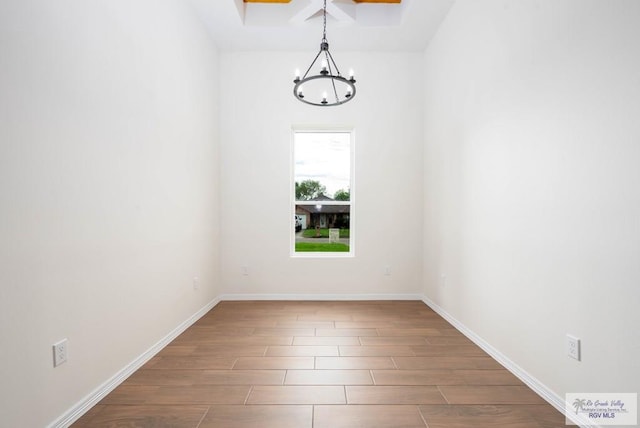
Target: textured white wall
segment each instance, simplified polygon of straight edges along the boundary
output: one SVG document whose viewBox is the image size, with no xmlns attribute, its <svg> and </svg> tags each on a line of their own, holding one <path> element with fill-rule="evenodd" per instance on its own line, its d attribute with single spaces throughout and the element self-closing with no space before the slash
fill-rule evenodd
<svg viewBox="0 0 640 428">
<path fill-rule="evenodd" d="M 306 67 L 316 53 L 311 45 L 309 52 L 291 53 L 234 53 L 221 55 L 221 100 L 224 107 L 221 116 L 221 222 L 222 226 L 221 267 L 224 294 L 294 294 L 302 296 L 324 294 L 417 294 L 421 292 L 422 210 L 422 125 L 421 54 L 375 54 L 332 52 L 339 66 L 347 73 L 351 66 L 356 72 L 358 92 L 354 100 L 342 106 L 330 108 L 308 106 L 297 101 L 292 94 L 294 69 Z M 352 126 L 355 130 L 355 257 L 350 259 L 303 259 L 290 257 L 290 220 L 291 128 L 298 125 L 333 126 Z M 244 265 L 249 266 L 249 276 L 243 276 L 240 269 Z M 386 264 L 391 268 L 391 276 L 383 275 Z"/>
<path fill-rule="evenodd" d="M 425 158 L 425 245 L 424 258 L 426 295 L 560 396 L 567 392 L 637 392 L 640 384 L 638 316 L 640 273 L 640 121 L 640 2 L 592 0 L 537 1 L 533 0 L 458 0 L 426 53 Z M 582 338 L 583 361 L 568 359 L 563 343 L 567 332 Z"/>
<path fill-rule="evenodd" d="M 0 1 L 0 265 L 0 343 L 4 343 L 0 363 L 0 425 L 10 427 L 41 427 L 49 424 L 218 295 L 218 198 L 217 119 L 218 61 L 215 47 L 193 13 L 180 1 L 39 1 Z M 65 337 L 69 339 L 69 362 L 53 369 L 51 344 Z M 192 277 L 200 276 L 201 290 L 193 291 Z"/>
</svg>

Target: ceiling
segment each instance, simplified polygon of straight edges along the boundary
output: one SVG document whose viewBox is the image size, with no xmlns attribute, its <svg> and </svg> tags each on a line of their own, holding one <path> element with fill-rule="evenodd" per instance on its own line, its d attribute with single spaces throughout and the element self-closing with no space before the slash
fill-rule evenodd
<svg viewBox="0 0 640 428">
<path fill-rule="evenodd" d="M 261 50 L 284 51 L 297 51 L 315 49 L 322 37 L 322 16 L 323 0 L 202 0 L 189 0 L 215 40 L 219 48 L 224 51 L 254 51 Z M 334 50 L 352 51 L 423 51 L 439 27 L 455 0 L 327 0 L 327 38 Z"/>
</svg>

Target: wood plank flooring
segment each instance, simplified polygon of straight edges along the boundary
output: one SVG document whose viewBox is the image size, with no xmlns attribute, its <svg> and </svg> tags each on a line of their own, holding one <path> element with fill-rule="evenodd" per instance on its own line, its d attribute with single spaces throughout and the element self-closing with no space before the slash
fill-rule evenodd
<svg viewBox="0 0 640 428">
<path fill-rule="evenodd" d="M 78 428 L 86 427 L 267 428 L 352 428 L 356 427 L 431 428 L 483 427 L 546 428 L 566 426 L 564 416 L 547 403 L 424 304 L 416 301 L 344 302 L 261 301 L 257 302 L 222 302 L 175 340 L 73 425 Z"/>
</svg>

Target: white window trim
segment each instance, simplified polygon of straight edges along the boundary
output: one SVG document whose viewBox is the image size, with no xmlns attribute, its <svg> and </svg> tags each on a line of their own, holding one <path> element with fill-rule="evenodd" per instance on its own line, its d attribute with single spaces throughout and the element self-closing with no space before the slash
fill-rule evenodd
<svg viewBox="0 0 640 428">
<path fill-rule="evenodd" d="M 356 236 L 355 232 L 356 228 L 355 191 L 355 170 L 356 166 L 355 159 L 355 129 L 351 126 L 317 126 L 313 127 L 299 126 L 294 126 L 291 131 L 290 146 L 290 207 L 289 211 L 290 225 L 290 257 L 303 259 L 316 258 L 354 258 L 356 253 Z M 344 132 L 350 134 L 350 201 L 328 201 L 332 205 L 350 205 L 349 230 L 350 228 L 350 241 L 349 252 L 295 252 L 295 225 L 296 205 L 317 205 L 318 201 L 296 201 L 295 194 L 295 134 L 303 132 L 308 133 L 335 133 Z"/>
</svg>

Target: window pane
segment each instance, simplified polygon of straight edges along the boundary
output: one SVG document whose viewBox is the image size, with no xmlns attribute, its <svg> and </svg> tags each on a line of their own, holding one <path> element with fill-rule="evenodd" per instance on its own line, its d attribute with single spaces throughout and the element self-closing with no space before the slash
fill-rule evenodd
<svg viewBox="0 0 640 428">
<path fill-rule="evenodd" d="M 299 220 L 300 229 L 295 233 L 295 252 L 350 252 L 350 205 L 334 205 L 330 204 L 314 205 L 304 205 L 296 205 L 296 224 Z"/>
<path fill-rule="evenodd" d="M 294 220 L 295 236 L 293 244 L 294 253 L 352 253 L 351 226 L 352 222 L 351 213 L 351 132 L 294 132 L 294 185 L 295 191 Z"/>
<path fill-rule="evenodd" d="M 349 200 L 351 154 L 350 143 L 351 135 L 347 132 L 296 132 L 294 141 L 295 167 L 296 200 L 303 201 L 316 200 L 323 197 L 340 200 Z"/>
</svg>

